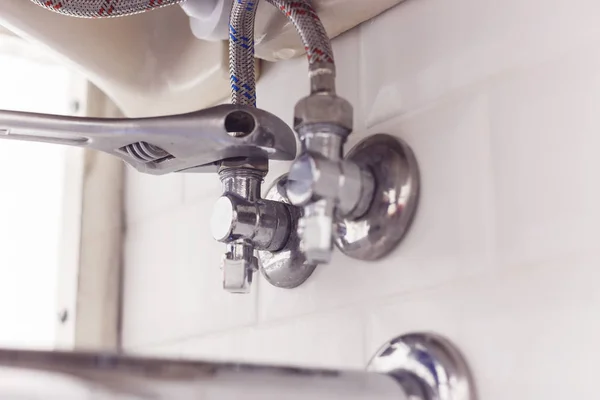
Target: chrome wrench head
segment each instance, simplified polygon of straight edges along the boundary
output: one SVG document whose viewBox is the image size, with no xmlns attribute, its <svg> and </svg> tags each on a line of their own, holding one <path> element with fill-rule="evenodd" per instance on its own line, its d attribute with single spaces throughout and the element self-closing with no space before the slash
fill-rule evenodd
<svg viewBox="0 0 600 400">
<path fill-rule="evenodd" d="M 0 139 L 42 142 L 83 147 L 105 152 L 120 158 L 140 172 L 156 175 L 178 172 L 216 172 L 220 161 L 229 159 L 255 157 L 282 160 L 293 160 L 296 154 L 296 141 L 294 132 L 279 118 L 265 111 L 253 107 L 240 105 L 221 105 L 186 114 L 157 117 L 125 119 L 111 119 L 74 117 L 9 111 L 0 111 Z"/>
</svg>

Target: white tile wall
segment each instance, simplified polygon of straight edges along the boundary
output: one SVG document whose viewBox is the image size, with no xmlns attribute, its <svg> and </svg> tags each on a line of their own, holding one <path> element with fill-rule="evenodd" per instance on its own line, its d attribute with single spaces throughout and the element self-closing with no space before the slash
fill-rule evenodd
<svg viewBox="0 0 600 400">
<path fill-rule="evenodd" d="M 365 320 L 362 314 L 353 309 L 348 309 L 322 313 L 317 313 L 304 317 L 290 319 L 284 322 L 266 323 L 191 339 L 180 343 L 179 355 L 184 358 L 197 358 L 241 362 L 277 364 L 291 364 L 312 367 L 329 367 L 362 369 L 364 365 L 364 330 Z"/>
<path fill-rule="evenodd" d="M 123 342 L 128 347 L 155 345 L 164 345 L 175 339 L 184 339 L 200 335 L 254 324 L 256 320 L 256 292 L 247 296 L 232 296 L 222 290 L 222 279 L 219 267 L 223 246 L 213 242 L 208 228 L 212 199 L 197 204 L 175 208 L 172 212 L 165 212 L 129 229 L 126 237 L 124 319 Z"/>
<path fill-rule="evenodd" d="M 426 330 L 443 334 L 459 346 L 469 362 L 476 379 L 480 399 L 499 400 L 508 398 L 527 399 L 555 399 L 577 397 L 593 397 L 597 386 L 594 377 L 594 355 L 600 351 L 600 324 L 595 323 L 600 299 L 600 293 L 597 289 L 598 277 L 598 253 L 582 253 L 549 258 L 541 265 L 491 276 L 480 276 L 434 289 L 390 299 L 373 307 L 367 323 L 367 354 L 371 354 L 395 332 Z"/>
<path fill-rule="evenodd" d="M 126 199 L 126 221 L 128 226 L 134 226 L 154 217 L 161 213 L 177 207 L 182 204 L 184 196 L 184 176 L 176 174 L 157 176 L 142 174 L 129 167 L 126 172 L 126 184 L 127 188 Z"/>
<path fill-rule="evenodd" d="M 147 354 L 338 367 L 361 368 L 383 340 L 412 330 L 433 330 L 456 341 L 472 364 L 482 399 L 594 396 L 593 357 L 598 351 L 599 270 L 600 196 L 598 149 L 600 145 L 600 2 L 589 0 L 502 0 L 411 0 L 333 41 L 339 68 L 339 91 L 355 105 L 356 130 L 351 144 L 372 133 L 385 132 L 404 138 L 415 150 L 423 175 L 423 196 L 414 226 L 402 246 L 383 261 L 366 264 L 336 254 L 332 263 L 321 267 L 303 287 L 289 291 L 277 289 L 260 280 L 250 296 L 231 296 L 221 292 L 218 262 L 222 247 L 212 242 L 206 224 L 212 202 L 220 193 L 216 176 L 207 175 L 157 180 L 129 172 L 123 337 L 125 348 Z M 259 106 L 291 122 L 294 102 L 307 92 L 304 59 L 268 65 L 258 85 Z M 287 169 L 286 163 L 274 163 L 269 182 Z"/>
</svg>

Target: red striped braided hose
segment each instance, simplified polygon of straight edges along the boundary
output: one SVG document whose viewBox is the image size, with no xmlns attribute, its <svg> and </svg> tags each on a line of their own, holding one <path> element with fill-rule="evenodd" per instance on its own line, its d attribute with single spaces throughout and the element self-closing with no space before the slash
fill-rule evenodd
<svg viewBox="0 0 600 400">
<path fill-rule="evenodd" d="M 233 104 L 256 105 L 256 89 L 254 65 L 254 27 L 258 0 L 235 0 L 231 14 L 230 25 L 229 57 L 230 63 L 230 74 Z M 335 68 L 334 57 L 329 38 L 317 13 L 308 0 L 265 0 L 280 10 L 295 26 L 301 38 L 305 48 L 309 64 L 309 73 L 311 81 L 320 79 L 318 75 L 327 74 L 335 78 Z"/>
<path fill-rule="evenodd" d="M 141 13 L 147 11 L 180 3 L 186 0 L 31 0 L 36 4 L 52 11 L 65 15 L 83 18 L 101 18 L 116 17 Z"/>
</svg>

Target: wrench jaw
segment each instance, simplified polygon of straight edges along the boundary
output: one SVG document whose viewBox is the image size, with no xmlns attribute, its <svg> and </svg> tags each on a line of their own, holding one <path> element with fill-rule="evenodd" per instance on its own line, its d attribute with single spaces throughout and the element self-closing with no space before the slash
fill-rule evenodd
<svg viewBox="0 0 600 400">
<path fill-rule="evenodd" d="M 138 142 L 115 150 L 110 153 L 119 158 L 139 172 L 154 175 L 163 175 L 176 172 L 183 173 L 217 173 L 221 162 L 230 160 L 247 159 L 264 159 L 291 160 L 294 158 L 287 152 L 283 152 L 276 149 L 265 149 L 250 145 L 242 145 L 235 143 L 220 152 L 212 153 L 212 157 L 207 158 L 204 153 L 188 155 L 189 154 L 182 154 L 176 156 L 159 147 L 155 146 L 162 151 L 162 156 L 150 160 L 142 158 L 138 152 L 131 151 L 142 144 Z M 230 138 L 224 138 L 226 141 Z M 180 153 L 175 150 L 174 153 Z"/>
<path fill-rule="evenodd" d="M 169 117 L 168 121 L 161 117 L 140 120 L 140 129 L 145 133 L 144 137 L 147 143 L 130 143 L 118 149 L 115 155 L 121 158 L 140 172 L 158 175 L 174 172 L 217 172 L 221 161 L 236 159 L 256 159 L 293 160 L 297 152 L 297 143 L 295 134 L 289 126 L 279 118 L 263 110 L 243 105 L 221 105 L 215 107 L 183 115 Z M 149 144 L 163 152 L 153 159 L 148 159 L 146 151 L 140 155 L 139 148 Z M 191 133 L 190 126 L 195 127 L 195 131 Z"/>
<path fill-rule="evenodd" d="M 75 117 L 8 111 L 0 111 L 0 139 L 41 142 L 82 147 L 108 153 L 119 158 L 140 172 L 155 175 L 177 172 L 216 172 L 220 161 L 241 158 L 263 158 L 279 160 L 291 160 L 295 157 L 297 149 L 295 134 L 281 119 L 263 110 L 241 105 L 220 105 L 186 114 L 158 117 L 127 119 L 108 119 Z"/>
</svg>

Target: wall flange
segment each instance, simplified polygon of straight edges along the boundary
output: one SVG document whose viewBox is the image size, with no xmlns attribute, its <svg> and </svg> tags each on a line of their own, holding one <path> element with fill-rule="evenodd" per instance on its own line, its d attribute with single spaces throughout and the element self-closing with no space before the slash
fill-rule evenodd
<svg viewBox="0 0 600 400">
<path fill-rule="evenodd" d="M 349 152 L 345 159 L 354 163 L 363 169 L 369 170 L 375 179 L 376 185 L 373 198 L 369 209 L 363 216 L 356 219 L 337 218 L 334 232 L 336 244 L 341 251 L 350 257 L 363 260 L 376 260 L 382 258 L 395 248 L 402 240 L 410 227 L 416 213 L 420 190 L 420 176 L 417 161 L 412 150 L 402 139 L 386 134 L 376 134 L 363 140 Z"/>
<path fill-rule="evenodd" d="M 284 174 L 275 180 L 267 192 L 265 199 L 286 204 L 290 213 L 291 220 L 290 232 L 287 243 L 283 249 L 276 252 L 264 251 L 258 251 L 258 256 L 261 273 L 270 284 L 280 288 L 291 289 L 299 286 L 307 280 L 312 274 L 316 268 L 316 264 L 309 263 L 304 254 L 300 249 L 300 239 L 298 235 L 298 229 L 297 225 L 303 213 L 303 208 L 291 205 L 286 193 L 287 174 Z"/>
<path fill-rule="evenodd" d="M 342 217 L 338 214 L 334 221 L 334 239 L 337 246 L 342 252 L 351 257 L 362 260 L 376 260 L 388 254 L 402 241 L 414 218 L 419 198 L 420 184 L 419 168 L 414 154 L 408 145 L 400 139 L 386 134 L 377 134 L 362 141 L 350 151 L 345 160 L 352 162 L 362 170 L 370 172 L 375 182 L 375 187 L 371 193 L 372 199 L 366 212 L 358 218 Z M 288 174 L 285 174 L 276 180 L 268 191 L 266 199 L 287 204 L 291 217 L 290 236 L 284 249 L 276 252 L 258 251 L 261 272 L 268 282 L 277 287 L 291 289 L 303 284 L 314 271 L 316 264 L 308 262 L 306 256 L 301 249 L 301 240 L 298 233 L 298 224 L 303 215 L 303 208 L 291 205 L 287 193 Z"/>
<path fill-rule="evenodd" d="M 466 363 L 459 351 L 446 339 L 437 335 L 428 333 L 415 333 L 397 337 L 382 346 L 369 363 L 368 370 L 393 376 L 400 383 L 408 398 L 414 400 L 475 400 L 476 398 L 473 380 Z"/>
</svg>

